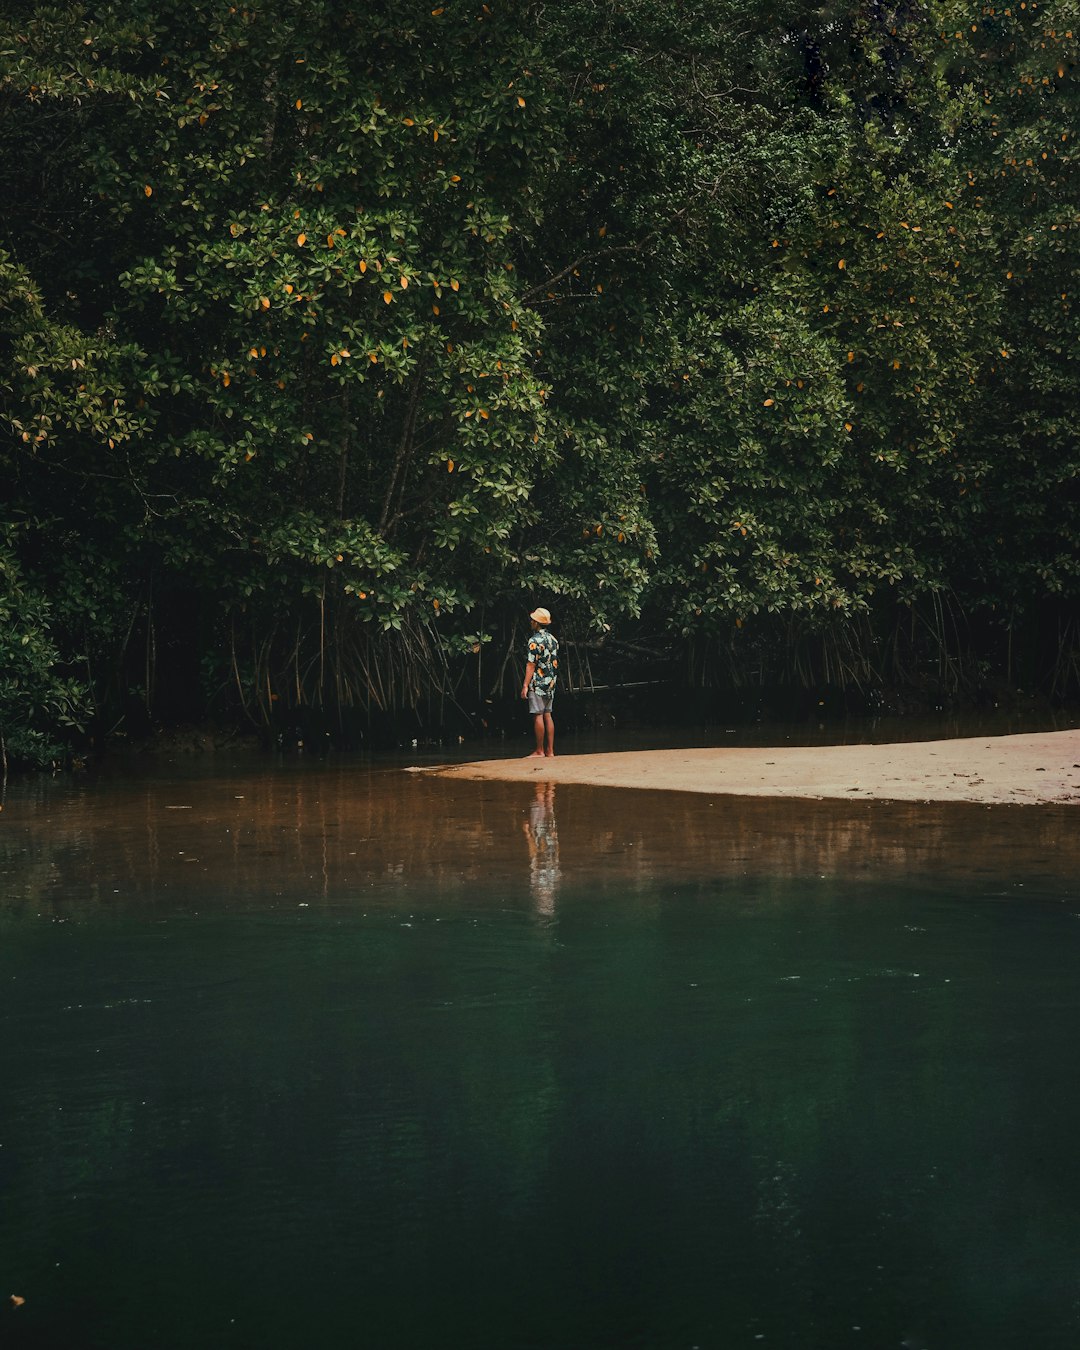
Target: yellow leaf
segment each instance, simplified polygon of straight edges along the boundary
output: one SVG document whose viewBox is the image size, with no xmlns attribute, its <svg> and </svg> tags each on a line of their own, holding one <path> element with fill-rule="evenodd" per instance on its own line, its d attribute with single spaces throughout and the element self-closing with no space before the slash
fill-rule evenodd
<svg viewBox="0 0 1080 1350">
<path fill-rule="evenodd" d="M 774 405 L 774 399 L 770 398 L 764 400 L 763 406 L 770 407 Z"/>
<path fill-rule="evenodd" d="M 361 259 L 359 263 L 359 270 L 361 274 L 366 273 L 367 267 L 366 259 Z"/>
<path fill-rule="evenodd" d="M 269 309 L 270 305 L 269 297 L 261 296 L 259 302 L 260 307 L 264 310 Z"/>
<path fill-rule="evenodd" d="M 393 297 L 391 292 L 388 290 L 383 293 L 383 297 L 384 302 L 388 305 L 392 303 Z"/>
<path fill-rule="evenodd" d="M 489 414 L 488 410 L 484 409 L 480 409 L 479 414 L 482 419 L 487 420 L 489 419 Z"/>
<path fill-rule="evenodd" d="M 332 366 L 337 366 L 340 362 L 340 358 L 336 352 L 331 356 L 331 360 L 330 362 Z"/>
<path fill-rule="evenodd" d="M 224 387 L 228 387 L 231 382 L 231 378 L 229 372 L 223 372 L 222 380 Z"/>
<path fill-rule="evenodd" d="M 619 543 L 625 542 L 625 534 L 620 531 L 617 537 Z"/>
<path fill-rule="evenodd" d="M 235 238 L 239 235 L 240 229 L 239 225 L 235 223 L 231 223 L 229 228 L 231 236 Z"/>
<path fill-rule="evenodd" d="M 372 364 L 376 364 L 378 360 L 377 353 L 373 352 L 369 352 L 368 355 L 369 360 Z"/>
<path fill-rule="evenodd" d="M 444 12 L 444 7 L 439 7 L 432 10 L 431 13 L 433 17 L 437 17 L 441 16 Z"/>
<path fill-rule="evenodd" d="M 439 138 L 439 133 L 437 129 L 433 131 L 433 142 L 437 142 Z"/>
<path fill-rule="evenodd" d="M 297 98 L 295 102 L 295 106 L 297 110 L 301 109 L 302 105 L 302 99 Z"/>
<path fill-rule="evenodd" d="M 952 201 L 945 200 L 944 203 L 945 208 L 950 210 L 954 209 Z"/>
<path fill-rule="evenodd" d="M 332 233 L 327 235 L 327 246 L 331 248 L 335 246 L 335 238 Z"/>
<path fill-rule="evenodd" d="M 846 262 L 844 259 L 840 259 L 837 264 L 839 270 L 844 270 L 846 266 Z"/>
<path fill-rule="evenodd" d="M 517 102 L 518 106 L 522 108 L 526 107 L 526 101 L 524 97 L 518 95 Z"/>
<path fill-rule="evenodd" d="M 457 183 L 461 181 L 461 177 L 457 174 L 450 175 L 450 181 L 453 183 Z"/>
<path fill-rule="evenodd" d="M 411 127 L 415 125 L 414 119 L 407 117 L 404 120 L 404 126 Z"/>
<path fill-rule="evenodd" d="M 456 292 L 459 290 L 460 284 L 457 280 L 452 280 L 450 284 L 453 291 Z"/>
<path fill-rule="evenodd" d="M 847 353 L 847 360 L 850 364 L 854 359 L 854 352 L 850 350 Z"/>
<path fill-rule="evenodd" d="M 437 316 L 440 314 L 440 309 L 438 305 L 432 305 L 432 313 Z"/>
<path fill-rule="evenodd" d="M 844 428 L 845 432 L 851 432 L 853 428 L 851 422 L 844 422 Z"/>
<path fill-rule="evenodd" d="M 401 288 L 406 290 L 409 284 L 409 280 L 407 276 L 401 275 L 399 279 Z"/>
<path fill-rule="evenodd" d="M 302 247 L 306 242 L 306 233 L 300 233 L 297 237 L 297 245 Z"/>
<path fill-rule="evenodd" d="M 602 226 L 598 229 L 598 236 L 602 238 L 606 236 L 607 229 L 606 225 Z"/>
<path fill-rule="evenodd" d="M 450 458 L 447 462 L 447 469 L 448 473 L 452 473 L 454 470 L 455 464 L 453 460 Z"/>
<path fill-rule="evenodd" d="M 144 186 L 144 192 L 145 196 L 149 198 L 153 194 L 153 188 L 148 184 Z"/>
<path fill-rule="evenodd" d="M 290 283 L 285 283 L 283 288 L 287 294 L 292 294 L 294 290 L 294 286 Z"/>
</svg>

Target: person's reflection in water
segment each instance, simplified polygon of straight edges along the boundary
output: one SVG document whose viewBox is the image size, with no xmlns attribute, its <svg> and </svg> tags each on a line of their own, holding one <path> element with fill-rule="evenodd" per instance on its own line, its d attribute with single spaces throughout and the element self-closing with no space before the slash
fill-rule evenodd
<svg viewBox="0 0 1080 1350">
<path fill-rule="evenodd" d="M 528 818 L 523 824 L 530 852 L 530 891 L 539 914 L 553 916 L 560 878 L 558 834 L 554 808 L 555 787 L 553 783 L 538 782 L 535 786 L 535 797 L 530 806 Z"/>
</svg>

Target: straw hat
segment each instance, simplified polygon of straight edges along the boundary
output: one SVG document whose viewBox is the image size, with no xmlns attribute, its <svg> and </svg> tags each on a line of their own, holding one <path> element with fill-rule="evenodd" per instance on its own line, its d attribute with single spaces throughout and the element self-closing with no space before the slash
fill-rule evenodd
<svg viewBox="0 0 1080 1350">
<path fill-rule="evenodd" d="M 538 608 L 530 613 L 530 619 L 542 625 L 549 625 L 551 622 L 551 616 L 549 611 L 545 608 Z"/>
</svg>

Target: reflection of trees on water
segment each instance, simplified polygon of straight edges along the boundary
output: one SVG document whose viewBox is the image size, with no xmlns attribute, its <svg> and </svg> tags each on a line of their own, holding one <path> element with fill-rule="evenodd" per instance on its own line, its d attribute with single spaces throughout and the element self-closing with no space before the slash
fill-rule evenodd
<svg viewBox="0 0 1080 1350">
<path fill-rule="evenodd" d="M 541 915 L 552 915 L 554 911 L 560 881 L 559 842 L 554 806 L 555 798 L 555 784 L 550 782 L 538 782 L 535 786 L 535 794 L 523 827 L 529 847 L 530 863 L 530 892 L 537 910 Z"/>
<path fill-rule="evenodd" d="M 566 887 L 616 886 L 633 895 L 661 882 L 707 878 L 831 876 L 899 881 L 919 875 L 996 882 L 1009 875 L 1055 884 L 1080 873 L 1080 834 L 1072 827 L 1071 808 L 770 800 L 561 786 L 562 821 L 556 830 L 553 785 L 474 782 L 345 767 L 180 778 L 18 783 L 10 787 L 0 840 L 0 909 L 62 915 L 146 904 L 233 908 L 260 907 L 269 901 L 362 903 L 375 895 L 409 894 L 410 903 L 456 906 L 521 889 L 522 837 L 506 818 L 522 819 L 529 852 L 529 887 L 537 910 L 547 914 Z"/>
<path fill-rule="evenodd" d="M 1024 1233 L 1033 1269 L 1046 1253 L 1070 1267 L 1073 1196 L 1052 1163 L 1071 1156 L 1071 1112 L 1042 1113 L 1037 1127 L 1049 1164 L 1031 1153 L 1030 1102 L 1039 1100 L 1049 1054 L 1045 1007 L 1070 1008 L 1073 968 L 1064 945 L 1038 941 L 1046 917 L 1015 934 L 1004 909 L 982 905 L 977 925 L 930 939 L 911 929 L 906 899 L 874 888 L 833 892 L 819 874 L 901 882 L 915 873 L 949 876 L 1075 876 L 1080 854 L 1069 811 L 755 801 L 559 787 L 560 830 L 553 785 L 481 785 L 346 771 L 146 784 L 10 798 L 0 850 L 3 909 L 107 918 L 111 907 L 170 914 L 180 902 L 254 909 L 326 898 L 342 906 L 381 895 L 392 914 L 405 896 L 418 914 L 470 913 L 522 891 L 525 833 L 535 910 L 568 913 L 580 960 L 545 962 L 550 926 L 517 922 L 448 926 L 423 942 L 397 924 L 323 926 L 331 938 L 247 943 L 250 927 L 199 934 L 191 923 L 156 949 L 163 988 L 181 971 L 166 1055 L 160 1008 L 98 1006 L 65 1015 L 61 1049 L 19 1066 L 23 1153 L 48 1157 L 54 1192 L 75 1195 L 93 1178 L 110 1177 L 112 1197 L 138 1192 L 182 1119 L 184 1149 L 240 1178 L 244 1195 L 257 1195 L 299 1138 L 319 1137 L 331 1165 L 299 1174 L 324 1186 L 311 1222 L 377 1252 L 387 1233 L 357 1215 L 389 1215 L 403 1266 L 428 1244 L 476 1251 L 497 1220 L 472 1201 L 497 1177 L 498 1222 L 526 1245 L 536 1215 L 573 1213 L 559 1228 L 568 1268 L 582 1268 L 626 1234 L 638 1244 L 643 1212 L 656 1249 L 686 1255 L 673 1272 L 700 1270 L 701 1215 L 762 1268 L 784 1270 L 789 1322 L 812 1326 L 835 1251 L 879 1248 L 884 1280 L 917 1263 L 928 1232 L 951 1284 L 971 1290 L 970 1307 L 995 1306 L 989 1281 L 1012 1249 L 1009 1186 L 987 1187 L 985 1155 L 1002 1176 L 1023 1176 L 1039 1207 Z M 68 952 L 73 980 L 106 970 L 103 998 L 148 989 L 145 945 L 134 962 L 108 922 L 87 923 Z M 615 912 L 655 897 L 617 930 L 572 922 L 597 896 Z M 115 1046 L 114 1077 L 103 1086 L 92 1056 L 99 1045 Z M 663 883 L 685 876 L 697 886 L 663 894 Z M 1019 938 L 1019 962 L 994 959 Z M 579 1205 L 592 1186 L 609 1207 Z M 695 1296 L 692 1273 L 671 1303 Z M 431 1209 L 436 1196 L 453 1196 L 451 1213 Z"/>
</svg>

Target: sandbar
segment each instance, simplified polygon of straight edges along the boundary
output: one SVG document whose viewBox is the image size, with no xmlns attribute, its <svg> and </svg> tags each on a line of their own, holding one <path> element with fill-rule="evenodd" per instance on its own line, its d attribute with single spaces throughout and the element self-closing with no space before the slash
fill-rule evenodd
<svg viewBox="0 0 1080 1350">
<path fill-rule="evenodd" d="M 438 767 L 439 777 L 563 783 L 742 796 L 824 799 L 1042 804 L 1080 803 L 1080 729 L 1042 733 L 901 743 L 769 748 L 729 747 L 645 750 L 535 758 L 509 758 Z"/>
</svg>

